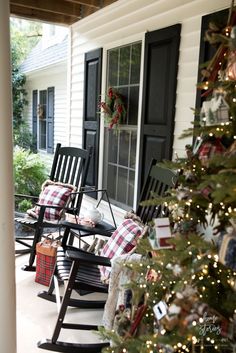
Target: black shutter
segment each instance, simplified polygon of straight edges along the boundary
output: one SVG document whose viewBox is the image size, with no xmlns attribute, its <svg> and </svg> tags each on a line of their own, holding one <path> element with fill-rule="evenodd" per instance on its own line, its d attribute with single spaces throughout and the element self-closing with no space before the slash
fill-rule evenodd
<svg viewBox="0 0 236 353">
<path fill-rule="evenodd" d="M 32 129 L 33 141 L 33 145 L 35 149 L 36 151 L 37 149 L 37 114 L 38 96 L 38 92 L 37 90 L 33 90 L 32 95 Z"/>
<path fill-rule="evenodd" d="M 98 170 L 99 148 L 100 121 L 100 117 L 98 105 L 100 99 L 101 91 L 101 75 L 102 53 L 102 49 L 99 49 L 92 51 L 85 54 L 85 69 L 84 100 L 83 123 L 83 148 L 87 149 L 88 147 L 93 146 L 93 154 L 90 162 L 86 185 L 93 186 L 97 187 L 98 183 Z"/>
<path fill-rule="evenodd" d="M 206 30 L 209 29 L 209 24 L 212 20 L 213 24 L 217 18 L 221 23 L 225 23 L 225 25 L 227 24 L 228 14 L 228 8 L 227 10 L 223 10 L 212 14 L 206 15 L 202 17 L 201 30 L 200 41 L 199 62 L 199 66 L 198 64 L 199 69 L 198 74 L 198 82 L 200 82 L 202 78 L 200 67 L 202 64 L 208 61 L 212 58 L 216 51 L 216 48 L 207 41 L 204 39 Z M 205 98 L 201 97 L 202 91 L 197 89 L 196 94 L 196 111 L 199 111 Z M 196 116 L 195 118 L 196 122 L 198 120 L 198 116 Z"/>
<path fill-rule="evenodd" d="M 141 137 L 139 169 L 139 192 L 145 179 L 152 157 L 159 161 L 172 158 L 172 151 L 174 127 L 177 78 L 179 51 L 181 25 L 177 24 L 160 30 L 146 33 L 145 38 L 144 76 L 142 116 L 141 123 Z"/>
<path fill-rule="evenodd" d="M 46 126 L 47 134 L 47 152 L 49 153 L 53 153 L 54 151 L 54 87 L 49 87 L 47 90 L 47 113 L 46 120 L 47 128 Z"/>
</svg>

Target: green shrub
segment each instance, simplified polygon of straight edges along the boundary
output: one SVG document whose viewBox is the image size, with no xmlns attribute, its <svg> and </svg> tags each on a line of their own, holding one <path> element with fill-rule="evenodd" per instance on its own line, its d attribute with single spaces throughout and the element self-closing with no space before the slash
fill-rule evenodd
<svg viewBox="0 0 236 353">
<path fill-rule="evenodd" d="M 35 143 L 34 138 L 29 128 L 28 124 L 24 121 L 22 120 L 21 124 L 18 126 L 13 128 L 13 138 L 14 146 L 17 146 L 27 150 L 29 149 L 30 151 L 35 152 Z"/>
<path fill-rule="evenodd" d="M 39 155 L 19 147 L 15 147 L 13 157 L 14 180 L 15 184 L 15 194 L 22 194 L 34 196 L 38 196 L 39 195 L 42 183 L 48 178 L 47 168 L 45 164 Z M 22 203 L 22 199 L 18 201 L 16 198 L 16 207 Z M 26 208 L 24 207 L 30 208 L 26 205 L 25 201 L 21 207 Z"/>
<path fill-rule="evenodd" d="M 29 200 L 24 199 L 18 203 L 17 204 L 17 210 L 21 212 L 25 212 L 29 209 L 33 207 L 33 203 Z"/>
</svg>

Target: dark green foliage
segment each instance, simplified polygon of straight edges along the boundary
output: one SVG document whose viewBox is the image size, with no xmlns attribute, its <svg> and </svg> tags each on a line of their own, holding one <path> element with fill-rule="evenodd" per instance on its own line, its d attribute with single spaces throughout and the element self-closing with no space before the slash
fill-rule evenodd
<svg viewBox="0 0 236 353">
<path fill-rule="evenodd" d="M 39 155 L 32 153 L 28 150 L 25 150 L 18 147 L 14 149 L 13 162 L 15 185 L 15 193 L 18 194 L 30 195 L 34 196 L 38 196 L 40 192 L 42 183 L 47 179 L 47 170 L 46 166 Z M 18 203 L 23 201 L 22 199 L 18 200 L 16 198 L 16 205 L 18 209 Z M 21 204 L 21 208 L 25 209 L 25 201 Z"/>
<path fill-rule="evenodd" d="M 19 126 L 14 128 L 13 130 L 13 134 L 14 146 L 18 146 L 23 148 L 25 149 L 29 149 L 33 152 L 36 152 L 35 147 L 36 146 L 33 135 L 32 135 L 27 124 L 23 119 Z"/>
<path fill-rule="evenodd" d="M 15 21 L 11 20 L 11 46 L 12 68 L 12 88 L 13 110 L 13 137 L 14 145 L 29 149 L 33 151 L 34 149 L 34 143 L 32 134 L 28 126 L 25 121 L 23 114 L 24 110 L 28 103 L 27 98 L 27 93 L 25 89 L 26 77 L 20 70 L 20 65 L 33 46 L 35 46 L 39 38 L 39 30 L 41 29 L 41 25 L 36 23 L 30 22 L 22 28 L 19 28 L 19 25 L 15 19 Z M 36 33 L 34 36 L 28 34 L 33 31 Z"/>
<path fill-rule="evenodd" d="M 17 206 L 18 211 L 22 212 L 26 212 L 28 209 L 32 208 L 33 204 L 30 200 L 23 199 L 23 200 L 18 203 Z"/>
</svg>

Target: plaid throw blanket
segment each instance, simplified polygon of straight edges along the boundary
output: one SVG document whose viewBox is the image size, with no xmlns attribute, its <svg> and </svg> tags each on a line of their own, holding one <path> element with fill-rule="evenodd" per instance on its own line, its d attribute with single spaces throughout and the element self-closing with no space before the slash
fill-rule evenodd
<svg viewBox="0 0 236 353">
<path fill-rule="evenodd" d="M 111 260 L 112 264 L 112 269 L 110 278 L 109 282 L 109 286 L 108 297 L 104 308 L 103 319 L 102 319 L 104 327 L 107 329 L 113 329 L 113 325 L 116 311 L 119 306 L 125 304 L 125 287 L 130 281 L 135 279 L 136 273 L 123 265 L 126 263 L 141 262 L 142 255 L 134 253 L 132 254 L 128 253 L 130 254 L 125 254 L 115 258 Z"/>
<path fill-rule="evenodd" d="M 106 257 L 111 258 L 119 256 L 123 254 L 129 253 L 137 244 L 137 240 L 140 236 L 143 230 L 142 225 L 138 224 L 131 219 L 125 219 L 122 223 L 114 232 L 102 250 L 100 255 Z M 100 266 L 101 278 L 104 282 L 108 280 L 110 274 L 111 268 L 109 267 Z"/>
</svg>

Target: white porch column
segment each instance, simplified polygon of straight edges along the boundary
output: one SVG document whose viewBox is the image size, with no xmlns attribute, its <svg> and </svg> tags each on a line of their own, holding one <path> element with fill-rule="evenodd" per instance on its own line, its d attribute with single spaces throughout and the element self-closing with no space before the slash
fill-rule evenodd
<svg viewBox="0 0 236 353">
<path fill-rule="evenodd" d="M 0 350 L 5 353 L 16 353 L 16 310 L 15 287 L 15 267 L 14 244 L 13 209 L 13 201 L 12 144 L 12 128 L 11 78 L 10 49 L 9 22 L 9 0 L 0 0 L 0 281 L 1 285 L 0 294 Z"/>
</svg>

